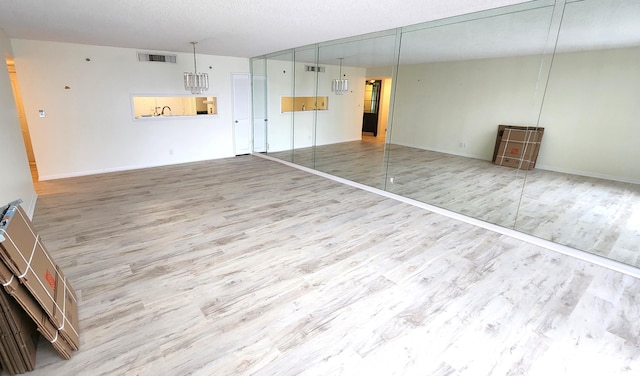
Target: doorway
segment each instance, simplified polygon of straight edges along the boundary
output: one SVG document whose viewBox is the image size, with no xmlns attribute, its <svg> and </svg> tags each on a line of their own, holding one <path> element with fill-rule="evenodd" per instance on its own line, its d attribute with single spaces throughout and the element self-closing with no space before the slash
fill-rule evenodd
<svg viewBox="0 0 640 376">
<path fill-rule="evenodd" d="M 27 155 L 33 181 L 37 183 L 39 179 L 35 155 L 33 149 L 28 125 L 25 113 L 22 99 L 18 84 L 15 63 L 12 58 L 7 58 L 6 62 L 10 78 L 15 103 L 25 148 Z"/>
<path fill-rule="evenodd" d="M 362 133 L 372 133 L 374 137 L 377 137 L 378 131 L 378 122 L 379 118 L 382 81 L 380 80 L 367 80 L 365 83 L 365 90 L 363 110 L 363 118 Z"/>
</svg>

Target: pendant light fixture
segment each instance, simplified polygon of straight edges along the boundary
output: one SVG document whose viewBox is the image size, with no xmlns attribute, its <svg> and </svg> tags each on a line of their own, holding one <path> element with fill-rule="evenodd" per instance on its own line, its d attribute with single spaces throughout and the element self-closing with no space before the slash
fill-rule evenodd
<svg viewBox="0 0 640 376">
<path fill-rule="evenodd" d="M 339 58 L 340 62 L 340 71 L 339 78 L 337 79 L 333 79 L 332 82 L 332 91 L 334 91 L 336 95 L 341 95 L 347 92 L 348 90 L 349 83 L 347 79 L 343 78 L 342 73 L 342 68 L 343 58 Z"/>
<path fill-rule="evenodd" d="M 189 91 L 193 94 L 201 94 L 209 89 L 209 84 L 208 73 L 197 73 L 196 56 L 195 47 L 198 42 L 189 42 L 193 45 L 194 69 L 194 73 L 188 72 L 184 72 L 184 82 L 185 90 Z"/>
</svg>

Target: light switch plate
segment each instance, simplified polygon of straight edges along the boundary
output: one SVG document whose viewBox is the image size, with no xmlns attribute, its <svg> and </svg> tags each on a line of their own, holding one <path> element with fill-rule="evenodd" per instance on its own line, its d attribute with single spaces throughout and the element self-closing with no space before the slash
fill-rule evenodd
<svg viewBox="0 0 640 376">
<path fill-rule="evenodd" d="M 38 113 L 40 118 L 44 118 L 46 115 L 45 116 L 45 111 L 43 110 L 39 110 Z"/>
</svg>

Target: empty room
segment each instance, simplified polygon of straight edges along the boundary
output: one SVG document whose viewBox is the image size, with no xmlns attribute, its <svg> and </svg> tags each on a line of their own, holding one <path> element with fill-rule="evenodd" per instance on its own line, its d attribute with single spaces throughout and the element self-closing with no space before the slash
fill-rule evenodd
<svg viewBox="0 0 640 376">
<path fill-rule="evenodd" d="M 160 0 L 141 2 L 42 2 L 27 0 L 0 4 L 0 49 L 5 68 L 0 69 L 0 122 L 5 172 L 0 180 L 0 330 L 0 375 L 635 375 L 640 372 L 640 110 L 640 0 L 491 0 L 480 2 L 419 1 L 351 2 L 187 2 Z"/>
</svg>

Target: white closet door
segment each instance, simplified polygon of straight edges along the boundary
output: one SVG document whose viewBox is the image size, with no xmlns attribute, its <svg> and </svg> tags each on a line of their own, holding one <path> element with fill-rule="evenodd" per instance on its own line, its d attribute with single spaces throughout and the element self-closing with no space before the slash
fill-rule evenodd
<svg viewBox="0 0 640 376">
<path fill-rule="evenodd" d="M 235 155 L 247 154 L 251 152 L 251 107 L 250 103 L 251 99 L 250 88 L 250 75 L 247 73 L 232 73 L 233 105 L 234 136 L 235 142 Z"/>
</svg>

